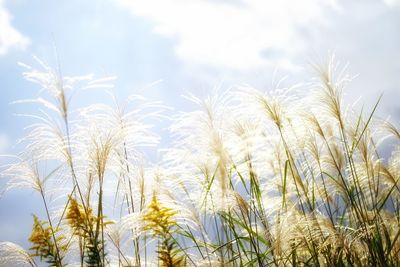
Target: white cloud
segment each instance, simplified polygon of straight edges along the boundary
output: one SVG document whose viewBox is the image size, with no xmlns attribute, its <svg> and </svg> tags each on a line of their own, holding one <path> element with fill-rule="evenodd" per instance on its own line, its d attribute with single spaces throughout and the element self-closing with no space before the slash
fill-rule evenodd
<svg viewBox="0 0 400 267">
<path fill-rule="evenodd" d="M 386 4 L 391 7 L 398 6 L 400 6 L 400 0 L 383 0 L 385 3 Z"/>
<path fill-rule="evenodd" d="M 312 0 L 291 1 L 287 0 L 115 0 L 130 11 L 132 15 L 146 18 L 153 23 L 154 32 L 161 35 L 175 40 L 175 52 L 183 61 L 191 63 L 185 66 L 196 78 L 209 79 L 211 84 L 215 84 L 219 72 L 234 81 L 255 83 L 253 73 L 267 73 L 263 77 L 271 73 L 276 68 L 282 73 L 310 75 L 301 71 L 301 66 L 306 65 L 306 61 L 320 62 L 319 58 L 323 58 L 331 51 L 336 53 L 341 60 L 350 62 L 350 74 L 360 73 L 360 77 L 352 83 L 352 91 L 348 92 L 357 99 L 361 94 L 369 106 L 374 105 L 377 97 L 384 91 L 385 97 L 382 106 L 383 113 L 400 114 L 398 102 L 400 78 L 400 59 L 398 51 L 400 40 L 398 33 L 400 29 L 400 0 L 332 0 L 328 1 Z M 209 69 L 201 66 L 219 67 Z M 261 85 L 265 84 L 261 77 Z"/>
<path fill-rule="evenodd" d="M 29 43 L 29 39 L 16 30 L 11 24 L 12 17 L 8 11 L 4 6 L 3 0 L 0 0 L 0 56 L 4 55 L 10 51 L 10 50 L 15 48 L 20 49 L 25 49 Z"/>
<path fill-rule="evenodd" d="M 0 154 L 6 153 L 8 149 L 10 146 L 10 141 L 7 135 L 2 133 L 0 133 Z"/>
<path fill-rule="evenodd" d="M 289 58 L 301 52 L 307 45 L 304 39 L 301 29 L 314 23 L 323 24 L 323 10 L 326 5 L 335 6 L 335 1 L 304 0 L 300 1 L 282 0 L 278 1 L 254 0 L 221 1 L 201 0 L 117 0 L 120 4 L 129 9 L 133 15 L 147 17 L 154 22 L 154 31 L 164 36 L 177 38 L 176 54 L 181 58 L 193 62 L 213 66 L 237 69 L 246 69 L 263 66 L 270 63 L 266 58 L 276 60 L 273 64 L 279 62 L 282 67 L 291 65 Z"/>
</svg>

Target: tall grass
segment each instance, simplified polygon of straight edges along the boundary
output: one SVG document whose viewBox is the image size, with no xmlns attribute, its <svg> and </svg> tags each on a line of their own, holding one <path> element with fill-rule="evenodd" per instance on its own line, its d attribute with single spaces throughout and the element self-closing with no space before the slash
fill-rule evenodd
<svg viewBox="0 0 400 267">
<path fill-rule="evenodd" d="M 26 66 L 25 78 L 40 85 L 42 96 L 29 102 L 38 103 L 43 111 L 31 117 L 37 121 L 29 127 L 29 133 L 22 141 L 24 149 L 15 162 L 3 167 L 2 176 L 9 179 L 6 189 L 28 187 L 40 194 L 46 218 L 33 217 L 33 230 L 29 240 L 33 246 L 27 250 L 8 242 L 0 242 L 0 265 L 36 265 L 40 260 L 52 266 L 295 266 L 398 266 L 400 262 L 400 186 L 400 131 L 396 126 L 375 116 L 380 99 L 370 109 L 358 112 L 351 106 L 345 106 L 341 95 L 351 78 L 332 60 L 325 66 L 315 66 L 317 77 L 301 88 L 277 88 L 266 93 L 244 86 L 215 94 L 203 100 L 191 95 L 187 96 L 199 109 L 173 115 L 170 131 L 174 141 L 170 148 L 162 151 L 162 159 L 156 164 L 147 163 L 142 147 L 156 146 L 160 140 L 146 123 L 149 117 L 164 119 L 165 107 L 158 103 L 150 102 L 139 96 L 132 96 L 121 104 L 112 94 L 111 78 L 94 79 L 90 76 L 66 77 L 39 61 L 42 71 Z M 96 104 L 76 110 L 69 110 L 76 91 L 103 86 L 115 103 L 111 106 Z M 392 139 L 389 157 L 382 157 L 382 142 L 388 138 Z"/>
</svg>

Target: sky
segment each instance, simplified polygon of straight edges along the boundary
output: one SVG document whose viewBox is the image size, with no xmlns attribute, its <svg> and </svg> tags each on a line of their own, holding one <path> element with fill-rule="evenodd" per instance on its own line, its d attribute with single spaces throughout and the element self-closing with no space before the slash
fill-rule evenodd
<svg viewBox="0 0 400 267">
<path fill-rule="evenodd" d="M 131 94 L 143 94 L 150 100 L 161 101 L 179 111 L 190 109 L 190 105 L 181 95 L 190 92 L 200 96 L 210 93 L 216 85 L 226 89 L 238 84 L 249 84 L 261 90 L 273 89 L 273 81 L 277 78 L 287 77 L 288 84 L 308 81 L 311 76 L 310 62 L 319 62 L 334 53 L 343 65 L 348 64 L 348 72 L 356 77 L 347 90 L 347 98 L 350 103 L 361 97 L 366 107 L 371 109 L 380 94 L 384 94 L 378 112 L 379 116 L 386 117 L 390 116 L 395 123 L 400 123 L 400 0 L 301 0 L 297 1 L 247 0 L 61 0 L 0 0 L 0 154 L 17 153 L 16 141 L 25 134 L 24 127 L 30 123 L 29 119 L 16 116 L 13 114 L 38 112 L 33 105 L 11 105 L 15 100 L 36 97 L 40 88 L 24 80 L 19 62 L 35 66 L 34 55 L 52 66 L 57 66 L 57 57 L 63 73 L 69 76 L 93 73 L 97 76 L 114 75 L 118 77 L 115 83 L 117 96 L 122 99 Z M 39 199 L 31 191 L 12 191 L 0 199 L 0 241 L 9 240 L 29 247 L 26 240 L 31 226 L 31 213 L 41 213 Z M 90 103 L 107 101 L 105 94 L 77 96 L 73 103 L 78 106 Z M 149 88 L 145 87 L 157 81 L 162 81 Z"/>
</svg>

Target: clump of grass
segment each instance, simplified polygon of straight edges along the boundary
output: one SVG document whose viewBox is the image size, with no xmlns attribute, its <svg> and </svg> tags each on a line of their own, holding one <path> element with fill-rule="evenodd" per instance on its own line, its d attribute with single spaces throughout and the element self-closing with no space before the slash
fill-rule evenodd
<svg viewBox="0 0 400 267">
<path fill-rule="evenodd" d="M 47 217 L 43 222 L 35 217 L 31 238 L 33 255 L 13 243 L 0 243 L 0 263 L 36 266 L 34 256 L 56 267 L 73 264 L 84 266 L 288 266 L 396 266 L 400 264 L 400 186 L 400 132 L 395 124 L 375 118 L 380 99 L 367 113 L 343 104 L 343 92 L 351 79 L 333 59 L 325 66 L 316 66 L 317 76 L 303 91 L 301 87 L 278 88 L 264 92 L 248 87 L 238 87 L 225 92 L 218 92 L 203 100 L 193 96 L 188 97 L 199 109 L 172 115 L 171 135 L 174 141 L 156 165 L 148 163 L 141 147 L 156 146 L 159 140 L 146 123 L 148 117 L 165 119 L 165 107 L 156 102 L 148 102 L 140 96 L 134 96 L 121 103 L 115 98 L 108 78 L 94 80 L 92 76 L 68 78 L 40 62 L 43 72 L 29 67 L 24 77 L 41 85 L 44 96 L 32 101 L 45 108 L 24 140 L 25 148 L 12 164 L 6 166 L 1 175 L 10 178 L 7 188 L 30 187 L 40 195 Z M 71 96 L 79 89 L 104 86 L 112 99 L 113 105 L 98 104 L 70 111 Z M 381 153 L 381 143 L 389 137 L 392 141 L 391 153 Z"/>
</svg>

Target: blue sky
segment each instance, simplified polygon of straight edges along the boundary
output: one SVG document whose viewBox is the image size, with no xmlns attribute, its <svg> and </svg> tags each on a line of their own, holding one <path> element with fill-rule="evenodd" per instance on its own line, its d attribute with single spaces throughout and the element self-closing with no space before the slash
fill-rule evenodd
<svg viewBox="0 0 400 267">
<path fill-rule="evenodd" d="M 395 123 L 399 123 L 400 113 L 400 9 L 400 1 L 392 0 L 332 0 L 328 1 L 308 0 L 297 1 L 221 0 L 71 0 L 67 1 L 35 0 L 0 0 L 0 154 L 16 152 L 13 146 L 24 133 L 23 127 L 30 123 L 28 119 L 14 116 L 13 114 L 35 112 L 35 106 L 9 105 L 12 101 L 36 96 L 39 88 L 23 79 L 21 74 L 23 70 L 17 63 L 35 64 L 33 54 L 53 66 L 57 63 L 54 48 L 56 46 L 62 72 L 67 75 L 78 75 L 94 73 L 98 76 L 117 75 L 116 92 L 120 98 L 140 92 L 152 100 L 159 100 L 177 110 L 190 109 L 189 104 L 179 96 L 187 92 L 204 95 L 217 85 L 227 88 L 236 84 L 246 83 L 262 90 L 270 89 L 274 72 L 278 77 L 289 76 L 287 83 L 307 81 L 311 74 L 308 63 L 326 58 L 329 52 L 334 52 L 341 61 L 349 64 L 349 73 L 358 76 L 347 91 L 349 103 L 361 96 L 367 107 L 371 107 L 381 92 L 385 92 L 378 114 L 383 117 L 391 116 Z M 27 191 L 9 193 L 0 200 L 0 240 L 10 240 L 27 245 L 26 238 L 30 230 L 32 212 L 41 212 L 35 195 Z M 98 94 L 94 96 L 83 95 L 73 100 L 77 106 L 89 103 L 106 101 L 105 95 Z M 146 90 L 140 89 L 161 78 L 162 82 Z"/>
</svg>

